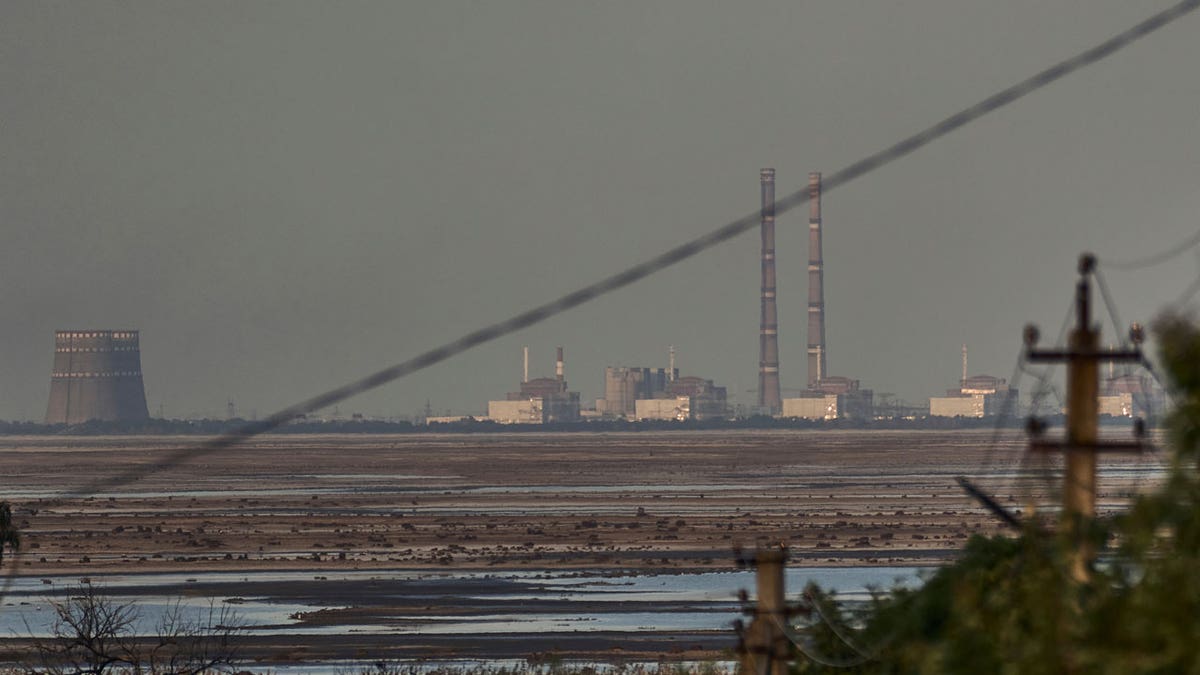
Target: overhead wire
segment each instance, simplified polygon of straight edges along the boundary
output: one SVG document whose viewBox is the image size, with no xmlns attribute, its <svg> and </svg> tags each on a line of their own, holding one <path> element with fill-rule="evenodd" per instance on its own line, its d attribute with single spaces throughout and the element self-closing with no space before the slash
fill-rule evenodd
<svg viewBox="0 0 1200 675">
<path fill-rule="evenodd" d="M 984 507 L 1005 522 L 1011 525 L 1011 514 L 999 505 L 1000 494 L 992 495 L 987 493 L 982 485 L 977 484 L 978 480 L 992 477 L 994 470 L 994 459 L 1001 435 L 1016 408 L 1021 372 L 1020 355 L 1009 380 L 1009 392 L 1006 396 L 994 425 L 992 436 L 985 450 L 983 462 L 978 475 L 974 482 L 965 476 L 958 476 L 957 481 L 969 496 L 982 503 Z"/>
<path fill-rule="evenodd" d="M 1176 309 L 1180 308 L 1189 303 L 1200 290 L 1200 274 L 1196 279 L 1172 302 L 1170 306 Z"/>
<path fill-rule="evenodd" d="M 814 646 L 807 643 L 807 637 L 799 633 L 776 616 L 772 615 L 772 620 L 781 632 L 796 649 L 808 659 L 820 665 L 831 668 L 851 668 L 860 666 L 872 661 L 875 657 L 870 657 L 859 655 L 855 658 L 842 659 L 829 656 L 821 653 Z"/>
<path fill-rule="evenodd" d="M 163 458 L 63 492 L 59 498 L 77 498 L 124 486 L 150 475 L 181 465 L 192 459 L 229 448 L 288 423 L 300 415 L 322 409 L 447 360 L 479 346 L 540 323 L 576 307 L 623 288 L 735 238 L 757 225 L 761 212 L 755 211 L 636 265 L 502 321 L 480 328 L 414 357 L 286 407 L 260 421 L 251 422 L 199 445 L 172 450 Z M 861 159 L 827 176 L 822 187 L 827 193 L 890 164 L 991 113 L 1009 105 L 1085 67 L 1095 64 L 1200 8 L 1200 0 L 1184 0 L 1085 50 L 1053 65 L 867 157 Z M 776 200 L 775 211 L 779 216 L 804 204 L 810 199 L 807 186 Z M 11 571 L 0 598 L 13 579 Z"/>
<path fill-rule="evenodd" d="M 1021 453 L 1017 469 L 1013 472 L 1005 486 L 1007 492 L 1021 494 L 1026 505 L 1036 503 L 1040 494 L 1035 488 L 1038 482 L 1044 484 L 1043 489 L 1053 490 L 1052 483 L 1052 472 L 1048 470 L 1047 457 L 1039 456 L 1037 460 L 1038 468 L 1030 468 L 1030 453 L 1026 451 Z M 1038 372 L 1031 369 L 1023 351 L 1018 358 L 1016 366 L 1019 372 L 1030 375 L 1036 380 L 1030 403 L 1030 417 L 1038 417 L 1042 410 L 1042 402 L 1049 394 L 1053 394 L 1060 411 L 1064 403 L 1060 390 L 1050 381 L 1054 371 L 1052 366 L 1047 365 Z M 1052 344 L 1056 347 L 1063 347 L 1075 309 L 1074 298 L 1068 301 L 1058 332 Z"/>
<path fill-rule="evenodd" d="M 634 283 L 728 241 L 757 225 L 761 214 L 755 211 L 636 265 L 507 319 L 476 330 L 412 358 L 285 408 L 260 421 L 252 422 L 195 447 L 180 449 L 155 462 L 126 470 L 114 476 L 94 481 L 66 493 L 70 496 L 82 496 L 129 484 L 147 475 L 177 466 L 192 458 L 228 448 L 287 423 L 299 416 L 327 407 L 442 362 L 474 348 L 529 327 Z M 832 173 L 823 182 L 823 191 L 831 191 L 898 160 L 987 115 L 1035 92 L 1079 70 L 1102 60 L 1194 11 L 1200 6 L 1200 0 L 1183 0 L 1100 43 L 1053 65 L 958 112 L 904 139 Z M 776 200 L 775 207 L 777 217 L 809 201 L 807 186 Z"/>
<path fill-rule="evenodd" d="M 869 660 L 877 658 L 879 653 L 891 640 L 884 640 L 874 649 L 866 650 L 859 646 L 846 635 L 840 626 L 826 615 L 820 606 L 820 602 L 813 594 L 805 592 L 805 597 L 808 601 L 808 606 L 813 608 L 823 623 L 827 625 L 833 634 L 845 645 L 858 655 Z"/>
<path fill-rule="evenodd" d="M 1126 347 L 1129 343 L 1127 332 L 1128 328 L 1121 320 L 1114 300 L 1099 265 L 1092 270 L 1092 276 L 1096 281 L 1099 290 L 1114 328 L 1114 333 L 1119 347 Z"/>
<path fill-rule="evenodd" d="M 1114 329 L 1122 347 L 1130 343 L 1121 332 L 1124 325 L 1119 316 L 1119 311 L 1107 284 L 1102 269 L 1105 265 L 1097 265 L 1093 272 L 1108 312 L 1114 324 Z M 1133 409 L 1129 412 L 1137 417 L 1139 412 L 1143 415 L 1146 426 L 1153 429 L 1155 419 L 1154 400 L 1143 384 L 1144 379 L 1139 379 L 1137 385 L 1132 388 L 1130 395 Z M 1166 466 L 1149 439 L 1141 439 L 1141 445 L 1149 452 L 1140 452 L 1134 467 L 1131 491 L 1136 494 L 1141 488 L 1142 468 L 1146 465 L 1145 457 L 1149 456 L 1156 466 L 1160 469 Z M 1121 367 L 1121 378 L 1129 378 L 1134 375 L 1133 369 L 1136 364 L 1148 373 L 1164 392 L 1170 395 L 1168 390 L 1159 379 L 1156 371 L 1150 361 L 1143 355 L 1137 364 L 1123 363 Z M 1190 247 L 1200 242 L 1198 238 Z"/>
<path fill-rule="evenodd" d="M 1173 247 L 1165 249 L 1160 252 L 1139 258 L 1124 260 L 1110 260 L 1106 258 L 1100 259 L 1104 265 L 1115 269 L 1128 270 L 1142 269 L 1158 265 L 1170 260 L 1195 247 L 1200 244 L 1200 230 Z"/>
<path fill-rule="evenodd" d="M 1117 335 L 1119 347 L 1125 348 L 1132 342 L 1121 333 L 1122 323 L 1119 310 L 1102 272 L 1096 267 L 1091 272 L 1092 277 L 1096 282 Z M 1153 415 L 1152 404 L 1149 396 L 1142 386 L 1138 386 L 1130 395 L 1136 407 L 1146 412 L 1147 415 Z M 1132 493 L 1136 493 L 1140 488 L 1144 464 L 1142 455 L 1149 454 L 1161 466 L 1163 461 L 1154 453 L 1141 452 L 1132 472 L 1133 478 Z M 1039 461 L 1043 464 L 1040 473 L 1043 479 L 1049 481 L 1053 472 L 1046 470 L 1047 457 L 1040 457 Z M 1158 381 L 1158 377 L 1149 361 L 1143 356 L 1139 363 Z M 1132 366 L 1125 363 L 1122 367 L 1122 376 L 1132 376 Z M 1063 401 L 1056 387 L 1049 385 L 1048 389 L 1054 392 L 1061 406 Z M 1142 446 L 1153 450 L 1153 444 L 1143 441 Z M 1034 408 L 1038 407 L 1036 401 L 1041 392 L 1035 394 Z M 1048 374 L 1051 368 L 1047 367 L 1043 372 Z M 1070 484 L 1070 478 L 1066 476 L 1066 481 Z M 1056 343 L 1061 341 L 1062 333 Z"/>
<path fill-rule="evenodd" d="M 1018 356 L 1018 361 L 1015 365 L 1008 381 L 1009 393 L 1006 395 L 994 425 L 992 435 L 985 452 L 983 464 L 981 470 L 984 475 L 990 474 L 996 449 L 999 444 L 1000 438 L 1006 426 L 1015 416 L 1014 412 L 1017 407 L 1020 379 L 1023 372 Z"/>
</svg>

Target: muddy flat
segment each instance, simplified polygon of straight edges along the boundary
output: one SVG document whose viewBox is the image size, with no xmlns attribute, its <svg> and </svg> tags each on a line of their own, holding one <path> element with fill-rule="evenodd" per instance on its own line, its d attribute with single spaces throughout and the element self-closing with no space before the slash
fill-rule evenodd
<svg viewBox="0 0 1200 675">
<path fill-rule="evenodd" d="M 23 536 L 22 555 L 4 568 L 24 577 L 156 573 L 312 572 L 314 578 L 353 571 L 410 570 L 437 572 L 602 572 L 658 575 L 734 569 L 734 547 L 766 542 L 787 544 L 793 566 L 904 566 L 936 564 L 951 558 L 970 535 L 1001 532 L 1000 522 L 955 483 L 956 476 L 969 476 L 1011 511 L 1052 503 L 1057 488 L 1054 462 L 1029 459 L 1022 434 L 984 431 L 776 431 L 357 436 L 267 435 L 218 453 L 193 453 L 188 462 L 115 486 L 104 481 L 153 465 L 177 450 L 198 447 L 197 439 L 169 437 L 0 437 L 0 474 Z M 1150 459 L 1118 457 L 1106 462 L 1099 499 L 1102 511 L 1119 508 L 1131 493 L 1152 483 L 1159 467 Z M 378 607 L 366 601 L 345 603 L 341 613 L 298 617 L 309 624 L 353 623 Z M 62 497 L 98 481 L 102 489 L 82 496 Z M 443 647 L 453 638 L 429 638 Z"/>
</svg>

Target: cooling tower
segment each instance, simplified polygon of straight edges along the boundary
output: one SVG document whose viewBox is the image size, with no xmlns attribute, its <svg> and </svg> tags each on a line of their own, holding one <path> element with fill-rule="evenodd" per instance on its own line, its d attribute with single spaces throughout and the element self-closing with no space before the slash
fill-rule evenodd
<svg viewBox="0 0 1200 675">
<path fill-rule="evenodd" d="M 141 369 L 138 331 L 122 330 L 86 330 L 82 331 L 55 331 L 55 351 L 48 408 L 45 421 L 49 424 L 73 424 L 91 420 L 114 421 L 136 421 L 148 419 Z"/>
</svg>

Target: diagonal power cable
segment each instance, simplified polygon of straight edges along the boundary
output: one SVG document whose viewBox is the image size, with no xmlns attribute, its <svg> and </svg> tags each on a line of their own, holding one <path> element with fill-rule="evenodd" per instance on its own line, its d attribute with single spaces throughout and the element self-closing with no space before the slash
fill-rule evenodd
<svg viewBox="0 0 1200 675">
<path fill-rule="evenodd" d="M 1200 245 L 1200 231 L 1198 231 L 1177 244 L 1154 254 L 1148 255 L 1141 258 L 1126 260 L 1113 260 L 1103 259 L 1103 264 L 1108 267 L 1124 270 L 1133 270 L 1156 266 L 1174 258 Z"/>
<path fill-rule="evenodd" d="M 159 461 L 130 469 L 108 478 L 92 482 L 62 496 L 75 497 L 93 494 L 132 483 L 148 475 L 182 464 L 190 459 L 228 448 L 287 423 L 299 415 L 319 410 L 447 360 L 474 348 L 529 327 L 634 283 L 728 241 L 758 225 L 760 214 L 758 210 L 634 266 L 502 321 L 474 331 L 410 359 L 283 409 L 260 421 L 253 422 L 196 446 L 174 450 Z M 894 162 L 975 121 L 1081 69 L 1098 62 L 1199 8 L 1200 0 L 1184 0 L 1096 45 L 980 101 L 886 148 L 836 171 L 823 181 L 825 191 L 834 190 L 862 176 Z M 778 216 L 808 202 L 809 194 L 806 186 L 775 201 L 775 211 Z"/>
</svg>

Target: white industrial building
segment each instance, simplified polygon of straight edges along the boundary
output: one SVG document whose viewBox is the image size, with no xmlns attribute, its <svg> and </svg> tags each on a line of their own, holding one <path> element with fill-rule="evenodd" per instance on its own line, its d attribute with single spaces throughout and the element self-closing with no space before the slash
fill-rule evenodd
<svg viewBox="0 0 1200 675">
<path fill-rule="evenodd" d="M 785 418 L 796 418 L 816 420 L 830 420 L 837 419 L 840 413 L 839 400 L 840 396 L 836 394 L 821 394 L 797 398 L 783 398 L 781 416 Z"/>
<path fill-rule="evenodd" d="M 1098 415 L 1109 415 L 1115 417 L 1133 417 L 1135 409 L 1134 397 L 1132 393 L 1122 393 L 1116 394 L 1102 395 L 1098 397 Z"/>
<path fill-rule="evenodd" d="M 948 394 L 946 397 L 930 397 L 930 415 L 936 417 L 969 417 L 982 418 L 987 414 L 986 395 L 976 395 Z"/>
<path fill-rule="evenodd" d="M 691 418 L 692 401 L 690 396 L 680 396 L 672 398 L 640 399 L 635 401 L 635 415 L 637 420 L 664 420 L 685 421 Z"/>
<path fill-rule="evenodd" d="M 544 409 L 544 400 L 540 397 L 532 397 L 527 399 L 517 400 L 493 400 L 488 402 L 488 413 L 487 420 L 502 424 L 541 424 L 545 422 Z"/>
</svg>

